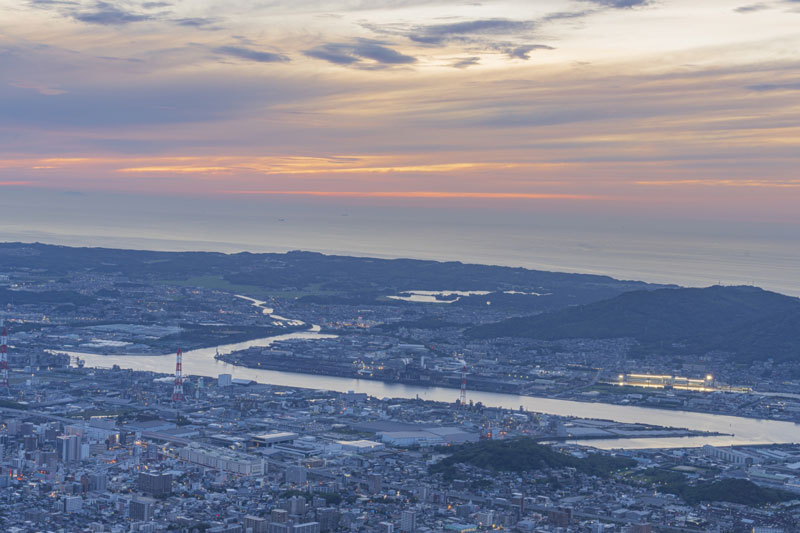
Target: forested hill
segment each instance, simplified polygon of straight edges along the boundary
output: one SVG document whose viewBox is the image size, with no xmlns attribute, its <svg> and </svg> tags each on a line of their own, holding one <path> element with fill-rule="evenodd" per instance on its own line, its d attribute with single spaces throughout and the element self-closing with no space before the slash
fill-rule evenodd
<svg viewBox="0 0 800 533">
<path fill-rule="evenodd" d="M 748 286 L 725 287 L 713 286 L 705 288 L 665 289 L 627 292 L 611 299 L 528 317 L 510 319 L 469 329 L 466 334 L 474 338 L 511 337 L 526 337 L 547 340 L 570 338 L 635 338 L 643 349 L 677 353 L 705 353 L 716 350 L 730 352 L 743 362 L 771 358 L 777 360 L 800 359 L 800 299 Z"/>
</svg>

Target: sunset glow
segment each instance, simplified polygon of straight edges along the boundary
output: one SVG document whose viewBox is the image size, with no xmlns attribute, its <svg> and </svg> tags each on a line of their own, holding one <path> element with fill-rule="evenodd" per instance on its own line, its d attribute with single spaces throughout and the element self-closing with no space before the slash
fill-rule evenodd
<svg viewBox="0 0 800 533">
<path fill-rule="evenodd" d="M 381 191 L 377 192 L 355 191 L 240 191 L 230 192 L 230 194 L 257 195 L 268 195 L 275 196 L 279 195 L 300 196 L 333 197 L 368 198 L 418 198 L 437 199 L 460 198 L 485 199 L 558 199 L 586 200 L 593 197 L 584 195 L 520 193 L 466 192 L 405 191 Z"/>
<path fill-rule="evenodd" d="M 174 194 L 256 193 L 356 197 L 535 199 L 593 198 L 644 202 L 655 187 L 671 193 L 654 204 L 681 203 L 698 188 L 742 191 L 718 199 L 726 206 L 752 218 L 799 217 L 783 207 L 796 191 L 800 140 L 796 49 L 800 43 L 797 2 L 777 1 L 751 8 L 728 2 L 557 0 L 536 3 L 508 0 L 471 4 L 456 2 L 242 2 L 225 7 L 207 2 L 16 2 L 0 0 L 0 96 L 4 103 L 0 112 L 0 177 L 6 186 Z M 778 212 L 767 195 L 753 204 L 749 189 L 775 190 Z"/>
</svg>

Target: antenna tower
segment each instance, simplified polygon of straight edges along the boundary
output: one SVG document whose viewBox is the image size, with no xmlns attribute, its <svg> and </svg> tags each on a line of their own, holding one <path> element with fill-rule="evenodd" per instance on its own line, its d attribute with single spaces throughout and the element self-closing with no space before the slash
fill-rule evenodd
<svg viewBox="0 0 800 533">
<path fill-rule="evenodd" d="M 176 358 L 176 367 L 172 401 L 175 403 L 179 403 L 184 401 L 183 383 L 182 376 L 182 350 L 178 347 Z"/>
</svg>

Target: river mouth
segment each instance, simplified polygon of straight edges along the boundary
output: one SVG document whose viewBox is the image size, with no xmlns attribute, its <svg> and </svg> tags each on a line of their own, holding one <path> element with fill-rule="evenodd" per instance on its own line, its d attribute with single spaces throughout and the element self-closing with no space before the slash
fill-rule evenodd
<svg viewBox="0 0 800 533">
<path fill-rule="evenodd" d="M 603 449 L 687 448 L 707 445 L 718 446 L 789 444 L 800 443 L 800 425 L 791 422 L 757 419 L 715 414 L 557 399 L 478 391 L 468 391 L 468 399 L 486 406 L 516 410 L 521 407 L 526 411 L 559 416 L 603 420 L 632 424 L 642 424 L 714 433 L 718 435 L 682 437 L 614 438 L 570 441 L 583 445 Z M 224 373 L 263 384 L 290 387 L 361 393 L 380 398 L 420 399 L 440 402 L 453 403 L 458 397 L 458 390 L 450 388 L 392 383 L 371 380 L 249 368 L 230 364 L 215 358 L 217 354 L 223 355 L 253 347 L 268 347 L 277 342 L 293 339 L 300 339 L 309 341 L 337 337 L 333 335 L 321 333 L 318 325 L 309 330 L 262 338 L 244 342 L 186 351 L 183 355 L 183 375 L 215 378 Z M 175 354 L 151 356 L 133 355 L 102 355 L 72 351 L 61 352 L 84 359 L 86 367 L 110 368 L 116 365 L 123 369 L 170 374 L 174 372 Z M 273 319 L 273 310 L 265 307 L 265 302 L 242 296 Z"/>
</svg>

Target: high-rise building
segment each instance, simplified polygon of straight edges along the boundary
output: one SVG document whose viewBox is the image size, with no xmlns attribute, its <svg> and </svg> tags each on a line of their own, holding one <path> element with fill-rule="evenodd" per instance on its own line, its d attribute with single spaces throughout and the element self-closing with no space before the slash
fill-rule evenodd
<svg viewBox="0 0 800 533">
<path fill-rule="evenodd" d="M 317 520 L 320 524 L 320 528 L 322 532 L 334 531 L 338 528 L 339 518 L 339 513 L 337 509 L 332 507 L 317 508 L 316 515 Z"/>
<path fill-rule="evenodd" d="M 252 533 L 268 533 L 268 522 L 265 518 L 249 515 L 244 517 L 243 523 L 245 532 L 249 531 Z"/>
<path fill-rule="evenodd" d="M 23 439 L 23 446 L 26 451 L 35 451 L 38 447 L 38 438 L 33 435 L 26 435 Z"/>
<path fill-rule="evenodd" d="M 401 530 L 404 532 L 411 532 L 416 531 L 417 525 L 416 526 L 417 516 L 417 512 L 410 510 L 404 510 L 401 515 Z"/>
<path fill-rule="evenodd" d="M 144 493 L 156 497 L 171 495 L 172 485 L 172 478 L 171 474 L 143 472 L 139 474 L 137 482 L 138 489 Z"/>
<path fill-rule="evenodd" d="M 81 442 L 80 435 L 61 435 L 56 438 L 56 449 L 60 461 L 64 463 L 76 462 L 80 460 Z"/>
<path fill-rule="evenodd" d="M 89 491 L 105 491 L 107 487 L 108 476 L 104 473 L 93 473 L 89 475 Z"/>
<path fill-rule="evenodd" d="M 68 513 L 74 512 L 79 510 L 82 508 L 83 498 L 80 496 L 68 496 L 64 498 L 64 511 Z"/>
<path fill-rule="evenodd" d="M 270 515 L 270 521 L 274 523 L 287 523 L 289 519 L 289 511 L 284 509 L 275 508 L 271 510 Z"/>
<path fill-rule="evenodd" d="M 306 498 L 302 496 L 293 496 L 289 501 L 289 514 L 293 515 L 303 516 L 306 512 Z"/>
<path fill-rule="evenodd" d="M 8 337 L 7 330 L 1 319 L 0 321 L 0 387 L 3 393 L 8 393 L 9 388 L 8 375 L 7 339 Z"/>
<path fill-rule="evenodd" d="M 488 510 L 477 513 L 476 518 L 480 527 L 484 528 L 490 528 L 495 522 L 494 511 L 490 510 Z"/>
<path fill-rule="evenodd" d="M 394 531 L 394 526 L 392 523 L 388 522 L 380 522 L 377 529 L 379 533 L 393 533 Z"/>
<path fill-rule="evenodd" d="M 307 479 L 307 469 L 301 466 L 290 466 L 287 467 L 285 476 L 287 484 L 291 484 L 300 485 L 305 483 Z"/>
<path fill-rule="evenodd" d="M 129 516 L 132 520 L 139 521 L 148 521 L 152 519 L 153 515 L 155 500 L 149 498 L 139 497 L 135 497 L 130 500 L 129 509 Z"/>
<path fill-rule="evenodd" d="M 570 524 L 572 516 L 572 510 L 568 508 L 560 508 L 548 510 L 548 518 L 551 524 L 558 527 L 566 527 Z"/>
<path fill-rule="evenodd" d="M 367 483 L 369 492 L 374 494 L 379 493 L 382 489 L 383 481 L 383 477 L 379 474 L 373 474 L 367 474 Z"/>
<path fill-rule="evenodd" d="M 525 512 L 525 499 L 522 493 L 514 492 L 512 494 L 511 501 L 512 505 L 517 506 L 520 512 Z"/>
</svg>

